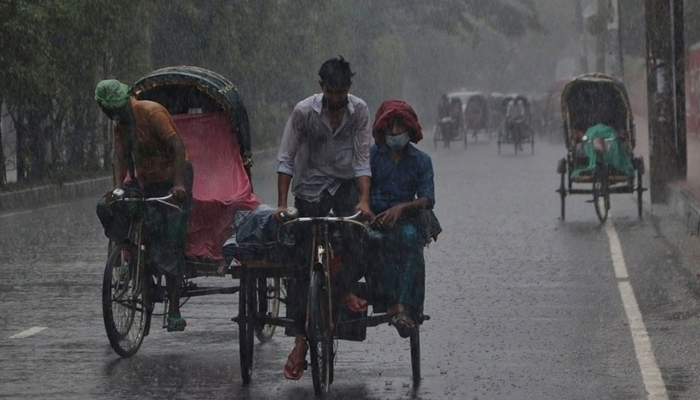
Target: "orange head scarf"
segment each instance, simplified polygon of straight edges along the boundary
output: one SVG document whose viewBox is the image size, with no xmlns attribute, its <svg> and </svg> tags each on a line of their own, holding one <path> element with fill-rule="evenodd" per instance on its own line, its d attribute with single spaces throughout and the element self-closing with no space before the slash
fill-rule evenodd
<svg viewBox="0 0 700 400">
<path fill-rule="evenodd" d="M 422 129 L 418 121 L 417 115 L 412 107 L 406 101 L 395 99 L 388 99 L 383 102 L 378 109 L 375 115 L 375 119 L 372 132 L 376 145 L 383 145 L 385 142 L 386 131 L 390 129 L 395 118 L 399 118 L 403 125 L 407 127 L 409 131 L 410 141 L 417 144 L 423 138 Z"/>
</svg>

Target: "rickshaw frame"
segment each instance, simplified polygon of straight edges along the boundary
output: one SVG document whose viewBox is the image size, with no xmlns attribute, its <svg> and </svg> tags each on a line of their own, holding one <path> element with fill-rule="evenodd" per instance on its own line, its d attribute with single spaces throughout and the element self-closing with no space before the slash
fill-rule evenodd
<svg viewBox="0 0 700 400">
<path fill-rule="evenodd" d="M 531 154 L 534 154 L 535 142 L 535 132 L 533 131 L 531 122 L 532 114 L 530 101 L 527 96 L 520 94 L 507 94 L 502 99 L 502 106 L 504 117 L 502 122 L 503 126 L 499 133 L 497 140 L 498 154 L 501 155 L 501 144 L 514 144 L 514 154 L 517 155 L 523 143 L 530 143 L 531 147 Z M 508 129 L 507 108 L 508 104 L 512 101 L 519 101 L 523 102 L 525 114 L 523 123 L 529 133 L 526 137 L 519 135 L 515 135 Z"/>
<path fill-rule="evenodd" d="M 277 326 L 293 329 L 296 323 L 293 319 L 279 316 L 279 305 L 287 303 L 287 298 L 282 296 L 281 280 L 294 278 L 297 268 L 292 260 L 244 260 L 225 255 L 224 264 L 201 259 L 187 259 L 181 295 L 183 305 L 191 297 L 219 294 L 239 294 L 238 315 L 231 319 L 239 326 L 239 350 L 242 382 L 247 385 L 252 379 L 254 348 L 254 335 L 262 342 L 270 340 Z M 108 258 L 103 286 L 103 309 L 108 336 L 115 351 L 122 357 L 130 357 L 138 351 L 144 338 L 148 334 L 155 303 L 162 302 L 167 310 L 167 296 L 162 281 L 163 275 L 140 263 L 149 246 L 143 243 L 140 234 L 143 221 L 134 221 L 139 234 L 122 243 L 112 243 L 113 249 Z M 178 106 L 177 96 L 162 96 L 175 87 L 193 88 L 205 94 L 219 106 L 230 119 L 237 138 L 246 175 L 250 178 L 252 162 L 249 122 L 245 107 L 234 85 L 221 75 L 198 67 L 179 66 L 159 69 L 138 80 L 132 87 L 132 93 L 140 100 L 146 99 L 160 102 L 173 113 L 171 109 Z M 144 314 L 136 336 L 137 344 L 130 349 L 120 349 L 117 342 L 122 333 L 110 328 L 108 319 L 113 317 L 107 309 L 116 304 L 112 293 L 127 287 L 118 278 L 115 288 L 111 272 L 125 260 L 122 252 L 137 253 L 138 276 L 133 278 L 136 283 L 152 281 L 151 297 L 141 293 L 141 298 L 132 300 L 132 309 Z M 339 333 L 361 330 L 390 322 L 390 317 L 383 312 L 374 315 L 335 321 L 334 327 L 327 326 L 325 343 L 337 339 L 347 339 Z M 329 300 L 328 280 L 332 251 L 327 226 L 317 238 L 320 257 L 314 262 L 311 272 L 323 275 Z M 417 385 L 421 380 L 420 365 L 419 326 L 430 316 L 421 314 L 416 317 L 416 329 L 410 337 L 413 382 Z M 324 351 L 326 371 L 313 371 L 314 391 L 318 394 L 326 393 L 333 378 L 332 354 Z M 200 287 L 190 280 L 199 277 L 223 276 L 240 280 L 238 285 L 222 287 Z M 308 319 L 325 318 L 330 322 L 330 317 L 319 312 L 308 312 Z M 359 283 L 354 291 L 368 299 L 366 286 Z M 325 308 L 332 316 L 336 316 L 333 305 Z M 311 281 L 310 293 L 320 288 Z M 270 300 L 274 304 L 271 311 L 269 305 Z"/>
<path fill-rule="evenodd" d="M 245 106 L 234 85 L 224 77 L 216 73 L 202 68 L 190 66 L 176 66 L 156 70 L 140 78 L 131 88 L 131 93 L 139 100 L 154 100 L 165 106 L 173 115 L 178 114 L 172 109 L 179 106 L 179 99 L 172 96 L 163 97 L 163 90 L 178 92 L 193 90 L 200 94 L 204 94 L 207 101 L 214 103 L 229 119 L 240 150 L 241 160 L 249 180 L 251 175 L 252 157 L 249 122 Z M 232 279 L 240 279 L 244 274 L 243 270 L 234 266 L 231 258 L 217 262 L 213 260 L 187 258 L 181 293 L 181 305 L 192 297 L 220 294 L 234 294 L 240 292 L 240 286 L 231 286 L 201 287 L 191 280 L 198 277 L 222 276 L 230 275 Z M 121 347 L 113 331 L 114 325 L 113 317 L 107 309 L 115 299 L 111 298 L 106 277 L 103 284 L 103 311 L 107 333 L 113 348 L 121 357 L 130 357 L 138 351 L 145 336 L 149 335 L 151 318 L 155 304 L 150 304 L 147 308 L 146 324 L 133 348 L 125 349 Z M 275 274 L 269 274 L 271 279 L 265 279 L 266 293 L 256 305 L 258 312 L 277 312 L 279 308 L 280 280 Z M 105 274 L 111 269 L 110 260 L 118 258 L 114 253 L 123 249 L 124 245 L 137 249 L 139 254 L 149 246 L 143 246 L 141 234 L 137 234 L 120 243 L 110 242 L 108 248 L 109 254 Z M 163 274 L 144 267 L 137 269 L 152 277 L 154 283 L 152 303 L 161 301 L 167 309 L 167 297 L 162 282 Z M 274 333 L 274 327 L 259 325 L 253 331 L 261 342 L 269 341 Z M 131 221 L 134 229 L 140 232 L 142 221 Z M 141 255 L 136 262 L 140 268 Z M 165 310 L 162 316 L 165 320 Z"/>
<path fill-rule="evenodd" d="M 636 135 L 633 114 L 626 88 L 623 83 L 610 75 L 599 73 L 588 73 L 577 77 L 567 83 L 561 95 L 561 107 L 564 139 L 568 155 L 558 161 L 557 171 L 560 175 L 560 187 L 556 191 L 560 194 L 561 206 L 561 219 L 565 220 L 565 199 L 568 194 L 592 194 L 596 214 L 603 224 L 607 218 L 610 206 L 609 194 L 632 193 L 637 192 L 637 215 L 641 218 L 643 213 L 642 198 L 644 190 L 642 176 L 645 172 L 644 159 L 639 155 L 635 155 Z M 578 152 L 577 143 L 572 142 L 573 119 L 600 118 L 599 114 L 608 110 L 618 110 L 615 128 L 619 133 L 617 140 L 625 147 L 635 171 L 634 181 L 605 165 L 599 165 L 596 170 L 576 177 L 571 176 L 572 171 L 586 162 Z M 597 96 L 595 103 L 587 106 L 575 103 L 575 97 L 588 98 L 593 95 Z M 574 184 L 590 184 L 591 188 L 574 187 Z M 597 101 L 606 97 L 607 104 L 601 106 Z M 590 113 L 580 113 L 582 109 Z M 610 101 L 618 103 L 611 106 Z M 612 95 L 615 100 L 609 100 Z M 590 111 L 595 106 L 597 110 Z M 599 200 L 603 199 L 603 205 Z"/>
</svg>

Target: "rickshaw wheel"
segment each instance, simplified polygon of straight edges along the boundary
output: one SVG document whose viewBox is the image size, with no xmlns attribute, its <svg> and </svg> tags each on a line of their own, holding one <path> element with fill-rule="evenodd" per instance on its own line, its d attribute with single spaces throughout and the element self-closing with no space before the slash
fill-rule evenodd
<svg viewBox="0 0 700 400">
<path fill-rule="evenodd" d="M 256 293 L 254 285 L 255 280 L 245 276 L 240 279 L 239 302 L 239 314 L 237 319 L 239 326 L 239 343 L 240 363 L 242 380 L 244 384 L 250 383 L 253 367 L 255 323 Z"/>
<path fill-rule="evenodd" d="M 420 383 L 421 377 L 421 371 L 420 348 L 420 324 L 416 324 L 416 328 L 410 337 L 410 351 L 411 355 L 412 375 L 413 381 L 416 386 Z"/>
<path fill-rule="evenodd" d="M 561 206 L 561 220 L 564 221 L 565 219 L 565 205 L 566 197 L 567 193 L 565 183 L 565 177 L 567 168 L 566 167 L 566 159 L 560 159 L 557 167 L 557 171 L 560 175 L 560 186 L 558 190 L 560 196 Z"/>
<path fill-rule="evenodd" d="M 146 281 L 143 264 L 138 268 L 139 274 L 135 273 L 137 266 L 134 260 L 137 254 L 135 246 L 125 243 L 113 244 L 104 272 L 102 296 L 103 315 L 106 332 L 111 346 L 117 354 L 125 358 L 132 356 L 139 350 L 145 336 L 147 328 L 150 323 L 150 311 L 145 299 L 143 287 Z"/>
<path fill-rule="evenodd" d="M 593 201 L 596 213 L 601 223 L 605 223 L 607 219 L 610 207 L 609 190 L 606 169 L 596 169 L 593 178 Z"/>
<path fill-rule="evenodd" d="M 278 317 L 280 306 L 280 278 L 260 278 L 257 282 L 257 299 L 258 315 L 266 315 L 272 317 Z M 257 323 L 255 325 L 255 334 L 260 342 L 265 343 L 270 341 L 275 331 L 276 325 Z"/>
<path fill-rule="evenodd" d="M 317 395 L 322 395 L 328 392 L 333 374 L 333 337 L 331 329 L 331 320 L 330 295 L 325 275 L 322 270 L 316 270 L 312 273 L 309 290 L 309 309 L 308 318 L 307 339 L 309 343 L 312 377 L 314 390 Z"/>
</svg>

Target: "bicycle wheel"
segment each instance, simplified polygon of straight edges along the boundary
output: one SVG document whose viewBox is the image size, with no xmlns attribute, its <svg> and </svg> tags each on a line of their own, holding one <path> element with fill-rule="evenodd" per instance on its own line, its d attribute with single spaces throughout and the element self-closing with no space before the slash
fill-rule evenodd
<svg viewBox="0 0 700 400">
<path fill-rule="evenodd" d="M 257 280 L 257 297 L 258 315 L 263 316 L 278 317 L 280 306 L 280 278 L 261 278 Z M 264 343 L 270 341 L 275 331 L 276 325 L 257 323 L 255 325 L 255 334 L 260 342 Z"/>
<path fill-rule="evenodd" d="M 605 168 L 597 168 L 593 177 L 593 201 L 596 213 L 601 223 L 605 223 L 607 219 L 610 207 L 609 190 L 607 172 Z"/>
<path fill-rule="evenodd" d="M 239 327 L 239 348 L 241 373 L 243 384 L 249 384 L 252 376 L 253 365 L 255 325 L 256 299 L 257 292 L 254 284 L 255 280 L 245 276 L 240 279 L 239 302 L 239 313 L 237 320 Z"/>
<path fill-rule="evenodd" d="M 111 346 L 117 354 L 124 358 L 129 357 L 136 353 L 142 344 L 147 329 L 150 322 L 151 311 L 146 304 L 144 293 L 145 276 L 144 265 L 138 262 L 137 248 L 130 244 L 122 243 L 114 246 L 106 264 L 103 279 L 102 301 L 104 322 L 107 335 Z"/>
<path fill-rule="evenodd" d="M 307 335 L 307 339 L 309 343 L 312 375 L 314 390 L 317 395 L 322 395 L 328 392 L 332 377 L 333 338 L 331 330 L 331 320 L 330 297 L 324 271 L 313 271 L 311 278 L 309 292 L 309 309 Z"/>
<path fill-rule="evenodd" d="M 420 324 L 417 324 L 415 331 L 411 334 L 410 339 L 410 351 L 411 355 L 412 375 L 414 385 L 418 385 L 421 379 L 420 350 Z"/>
</svg>

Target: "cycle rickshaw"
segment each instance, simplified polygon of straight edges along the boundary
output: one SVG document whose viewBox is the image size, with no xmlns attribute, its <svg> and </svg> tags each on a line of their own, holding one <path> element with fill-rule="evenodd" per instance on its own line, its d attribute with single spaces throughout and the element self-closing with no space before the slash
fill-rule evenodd
<svg viewBox="0 0 700 400">
<path fill-rule="evenodd" d="M 467 141 L 464 114 L 464 104 L 461 98 L 454 93 L 450 93 L 443 97 L 443 102 L 439 106 L 439 119 L 433 130 L 433 136 L 434 146 L 436 149 L 439 141 L 444 142 L 444 146 L 449 147 L 451 141 L 462 141 L 465 149 L 467 148 Z"/>
<path fill-rule="evenodd" d="M 500 136 L 504 127 L 505 115 L 507 102 L 506 100 L 509 96 L 498 92 L 494 92 L 490 94 L 488 99 L 489 103 L 489 110 L 488 133 L 491 137 L 494 133 L 498 136 Z"/>
<path fill-rule="evenodd" d="M 254 362 L 254 337 L 263 342 L 271 340 L 276 327 L 292 328 L 296 321 L 280 315 L 281 306 L 288 303 L 283 281 L 294 276 L 296 267 L 285 252 L 276 247 L 259 258 L 242 256 L 242 252 L 226 245 L 237 228 L 230 226 L 237 212 L 259 209 L 259 202 L 253 193 L 250 178 L 252 159 L 247 112 L 235 86 L 221 75 L 198 67 L 180 66 L 157 70 L 138 80 L 131 89 L 137 98 L 157 101 L 166 107 L 173 116 L 195 172 L 192 213 L 186 246 L 186 270 L 181 291 L 182 304 L 192 297 L 219 294 L 238 294 L 238 315 L 232 319 L 239 326 L 239 346 L 241 377 L 244 384 L 251 382 Z M 146 205 L 152 202 L 168 202 L 167 198 L 144 198 L 135 191 L 131 195 L 127 192 L 117 200 L 135 204 L 126 239 L 112 244 L 105 269 L 102 296 L 104 323 L 111 346 L 122 358 L 136 354 L 149 332 L 157 303 L 162 303 L 167 311 L 167 291 L 162 274 L 145 262 L 147 249 L 144 216 Z M 353 313 L 337 305 L 329 284 L 330 276 L 338 261 L 337 244 L 332 241 L 333 225 L 347 223 L 365 227 L 353 217 L 293 218 L 295 213 L 289 209 L 288 221 L 279 229 L 296 224 L 310 224 L 311 261 L 306 336 L 309 344 L 313 385 L 317 394 L 325 394 L 334 378 L 334 339 L 361 341 L 365 340 L 366 328 L 388 323 L 391 319 L 384 313 Z M 418 327 L 410 337 L 412 377 L 416 385 L 420 380 L 420 336 Z M 229 276 L 239 283 L 221 287 L 200 287 L 194 281 L 197 277 Z M 372 304 L 372 294 L 362 282 L 353 291 Z M 422 314 L 416 317 L 417 327 L 430 317 Z"/>
<path fill-rule="evenodd" d="M 560 175 L 560 186 L 558 191 L 561 201 L 561 219 L 565 220 L 565 199 L 568 194 L 582 194 L 591 195 L 597 216 L 602 224 L 606 221 L 610 207 L 610 195 L 620 193 L 636 193 L 638 216 L 642 218 L 642 196 L 645 189 L 641 180 L 645 170 L 643 157 L 634 153 L 636 137 L 633 116 L 627 92 L 622 82 L 609 75 L 598 73 L 590 73 L 579 76 L 568 83 L 563 90 L 561 100 L 561 109 L 564 122 L 564 138 L 568 154 L 558 162 L 557 171 Z M 607 128 L 603 132 L 600 128 Z"/>
<path fill-rule="evenodd" d="M 534 153 L 535 137 L 531 124 L 531 107 L 529 99 L 525 96 L 520 94 L 509 95 L 504 98 L 503 107 L 506 111 L 504 127 L 498 137 L 498 154 L 501 154 L 501 144 L 513 144 L 515 154 L 522 150 L 522 144 L 526 143 L 530 143 L 531 153 Z M 509 110 L 518 110 L 513 116 L 509 115 Z"/>
<path fill-rule="evenodd" d="M 239 292 L 239 286 L 202 287 L 193 281 L 198 277 L 230 275 L 234 279 L 241 277 L 240 270 L 230 267 L 230 261 L 223 257 L 220 250 L 229 233 L 232 216 L 237 210 L 254 208 L 259 203 L 252 190 L 250 171 L 252 164 L 249 123 L 245 106 L 234 85 L 219 74 L 197 67 L 181 66 L 157 70 L 139 79 L 130 90 L 140 100 L 151 100 L 162 104 L 171 114 L 180 134 L 190 161 L 195 168 L 192 208 L 186 246 L 186 269 L 181 290 L 182 304 L 192 297 L 217 294 L 233 294 Z M 149 334 L 156 303 L 162 303 L 167 310 L 167 299 L 163 276 L 154 266 L 146 265 L 146 225 L 144 219 L 148 204 L 159 203 L 177 207 L 165 198 L 145 199 L 138 189 L 128 189 L 117 201 L 128 202 L 129 215 L 128 230 L 119 241 L 110 241 L 108 260 L 104 272 L 102 299 L 105 328 L 112 348 L 122 357 L 130 357 L 138 351 L 145 337 Z M 279 312 L 280 281 L 274 277 L 257 283 L 265 293 L 256 305 L 258 312 L 275 314 Z M 253 331 L 261 341 L 268 341 L 274 333 L 274 327 L 258 325 Z M 164 328 L 166 311 L 162 311 Z"/>
<path fill-rule="evenodd" d="M 489 109 L 489 105 L 488 100 L 482 92 L 476 91 L 464 91 L 460 92 L 455 92 L 448 94 L 448 98 L 459 98 L 462 105 L 463 117 L 464 122 L 463 127 L 464 140 L 466 141 L 470 132 L 474 141 L 478 141 L 478 136 L 480 133 L 488 135 Z"/>
</svg>

